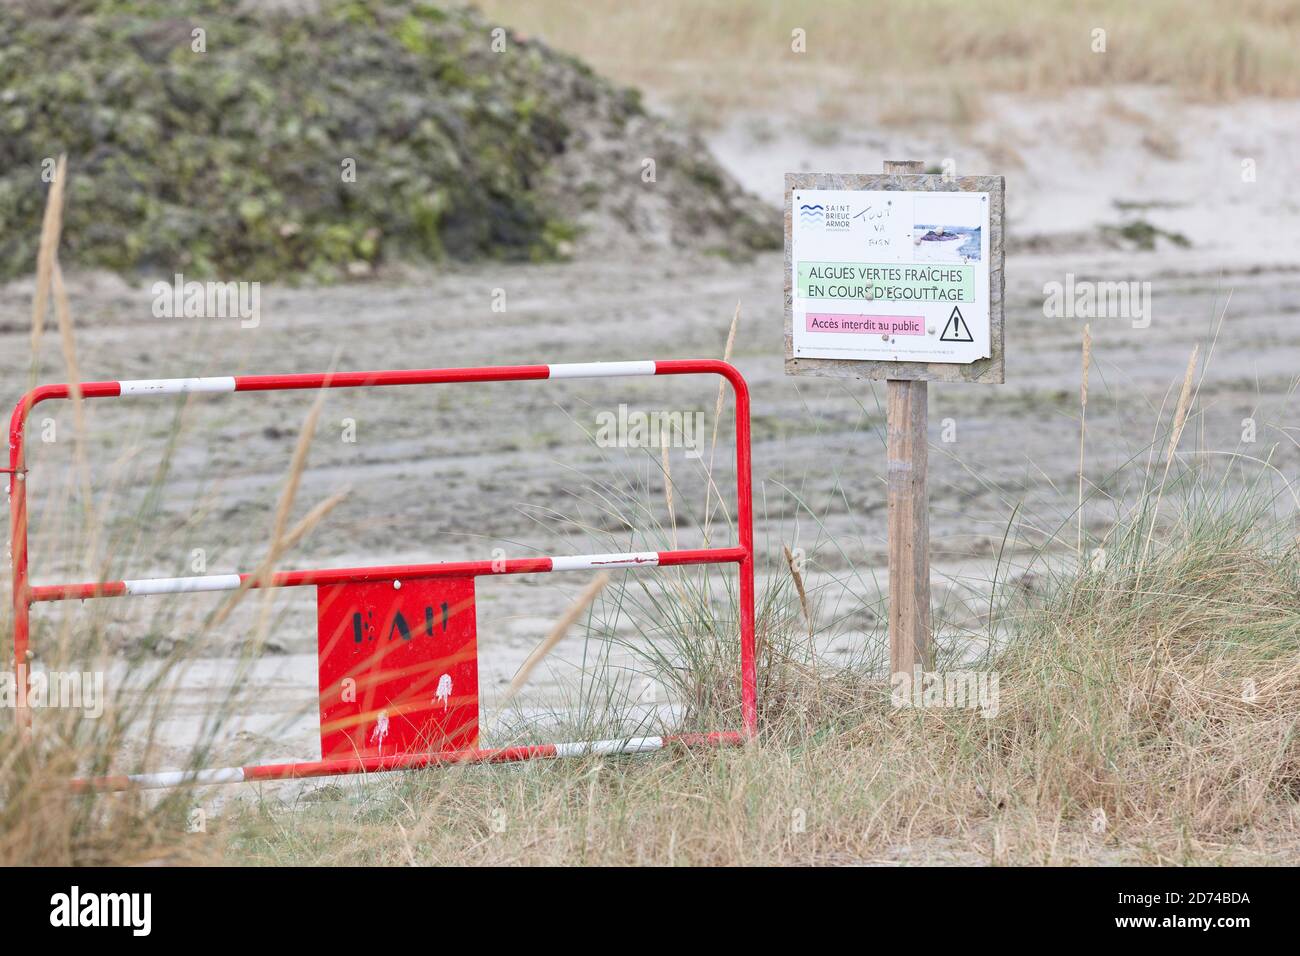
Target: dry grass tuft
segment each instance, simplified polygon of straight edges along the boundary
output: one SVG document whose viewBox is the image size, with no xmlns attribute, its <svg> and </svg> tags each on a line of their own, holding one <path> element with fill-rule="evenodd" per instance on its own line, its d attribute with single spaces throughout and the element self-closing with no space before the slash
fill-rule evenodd
<svg viewBox="0 0 1300 956">
<path fill-rule="evenodd" d="M 1077 508 L 1077 532 L 1076 553 L 1079 561 L 1082 562 L 1083 550 L 1084 520 L 1084 471 L 1086 430 L 1089 378 L 1092 346 L 1090 325 L 1085 324 L 1083 335 L 1081 384 L 1080 391 L 1080 427 Z"/>
<path fill-rule="evenodd" d="M 584 58 L 601 72 L 675 102 L 707 123 L 728 107 L 754 108 L 793 100 L 842 114 L 844 102 L 858 103 L 867 87 L 884 120 L 969 122 L 979 116 L 978 90 L 1054 93 L 1071 86 L 1166 85 L 1198 99 L 1223 100 L 1252 95 L 1287 97 L 1300 94 L 1300 73 L 1294 69 L 1294 50 L 1300 43 L 1300 19 L 1293 5 L 1272 0 L 1240 0 L 1227 11 L 1214 0 L 1096 0 L 1087 4 L 1026 4 L 1012 0 L 987 0 L 979 5 L 950 0 L 871 5 L 869 13 L 847 0 L 809 4 L 791 0 L 663 0 L 654 4 L 631 4 L 610 0 L 555 0 L 542 4 L 512 0 L 482 0 L 480 6 L 498 21 Z M 805 52 L 792 51 L 793 30 L 804 30 Z M 1106 30 L 1105 51 L 1094 50 L 1098 28 Z"/>
<path fill-rule="evenodd" d="M 505 696 L 506 701 L 515 696 L 527 682 L 531 673 L 566 635 L 583 612 L 587 610 L 610 581 L 609 572 L 603 572 L 594 578 L 569 606 L 545 637 L 524 661 L 511 681 Z"/>
</svg>

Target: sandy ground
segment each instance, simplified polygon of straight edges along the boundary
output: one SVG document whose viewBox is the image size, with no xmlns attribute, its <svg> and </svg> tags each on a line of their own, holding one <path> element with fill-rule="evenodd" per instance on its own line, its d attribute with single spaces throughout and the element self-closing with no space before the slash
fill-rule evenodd
<svg viewBox="0 0 1300 956">
<path fill-rule="evenodd" d="M 1153 307 L 1149 328 L 1122 318 L 1093 317 L 1094 355 L 1087 438 L 1088 534 L 1095 543 L 1141 495 L 1141 472 L 1162 408 L 1166 426 L 1193 343 L 1213 349 L 1198 386 L 1199 417 L 1182 442 L 1186 466 L 1222 470 L 1235 454 L 1246 478 L 1263 473 L 1278 487 L 1300 475 L 1296 358 L 1300 351 L 1300 213 L 1279 172 L 1300 140 L 1295 104 L 1165 108 L 1157 96 L 1141 90 L 1118 107 L 1113 96 L 1086 97 L 1058 130 L 1060 108 L 1024 100 L 953 139 L 952 131 L 884 128 L 815 138 L 791 125 L 738 117 L 712 134 L 717 154 L 753 189 L 776 200 L 784 170 L 877 168 L 881 159 L 956 154 L 958 172 L 1006 172 L 1011 250 L 1007 263 L 1007 385 L 931 388 L 931 518 L 936 619 L 944 640 L 976 640 L 1001 553 L 1001 581 L 1067 561 L 1074 539 L 1081 318 L 1044 318 L 1043 284 L 1065 278 L 1150 281 Z M 71 276 L 78 360 L 87 379 L 720 356 L 737 301 L 742 307 L 734 358 L 753 392 L 755 507 L 763 576 L 781 572 L 781 544 L 805 548 L 825 630 L 818 645 L 833 661 L 879 656 L 886 529 L 882 385 L 787 378 L 782 371 L 782 279 L 779 253 L 738 265 L 714 258 L 659 253 L 614 261 L 415 272 L 326 290 L 263 287 L 260 327 L 243 330 L 236 319 L 155 319 L 149 286 L 96 275 Z M 716 380 L 657 379 L 397 388 L 328 394 L 294 515 L 347 487 L 351 494 L 282 564 L 289 567 L 343 566 L 525 555 L 664 548 L 671 538 L 657 450 L 596 447 L 599 414 L 620 409 L 703 412 L 706 440 L 712 430 Z M 299 393 L 96 402 L 87 407 L 87 449 L 109 578 L 188 574 L 200 548 L 209 574 L 252 570 L 263 552 L 295 440 L 315 396 Z M 40 607 L 41 638 L 102 625 L 123 650 L 174 646 L 195 659 L 162 732 L 164 756 L 180 754 L 236 680 L 243 718 L 221 731 L 224 757 L 315 758 L 314 593 L 299 588 L 252 601 L 211 634 L 201 621 L 219 602 L 207 596 L 96 602 L 94 608 Z M 588 576 L 576 573 L 480 581 L 478 613 L 486 741 L 505 736 L 500 690 Z M 89 580 L 97 573 L 68 542 L 84 540 L 69 407 L 40 407 L 30 427 L 34 581 Z M 15 399 L 29 382 L 30 281 L 0 289 L 0 384 Z M 524 714 L 571 713 L 586 643 L 575 632 L 534 682 Z M 699 459 L 671 450 L 678 544 L 701 542 L 707 445 Z M 605 629 L 633 645 L 606 649 L 640 716 L 672 713 L 671 696 L 645 688 L 637 630 L 625 618 Z M 1138 214 L 1191 242 L 1187 249 L 1163 241 L 1154 251 L 1108 248 L 1098 231 Z M 265 613 L 270 645 L 250 673 L 236 678 L 235 661 Z M 714 471 L 730 510 L 732 425 L 723 414 Z M 67 377 L 55 330 L 42 343 L 40 380 Z M 108 682 L 142 680 L 152 657 L 111 667 Z M 155 499 L 147 493 L 170 441 L 173 465 Z M 1258 159 L 1257 182 L 1240 182 L 1242 151 Z M 728 540 L 727 518 L 714 501 L 714 544 Z M 1256 420 L 1256 441 L 1242 443 L 1245 418 Z M 49 418 L 56 441 L 41 441 Z"/>
</svg>

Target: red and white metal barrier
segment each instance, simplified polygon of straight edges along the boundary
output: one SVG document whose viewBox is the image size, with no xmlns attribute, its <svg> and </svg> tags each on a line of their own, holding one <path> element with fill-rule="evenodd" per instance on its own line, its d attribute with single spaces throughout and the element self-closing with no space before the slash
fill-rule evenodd
<svg viewBox="0 0 1300 956">
<path fill-rule="evenodd" d="M 10 481 L 15 665 L 30 661 L 30 608 L 39 602 L 277 587 L 317 588 L 321 761 L 118 776 L 77 781 L 79 787 L 110 789 L 223 783 L 409 769 L 457 763 L 491 763 L 598 753 L 637 753 L 672 746 L 718 746 L 741 743 L 756 732 L 753 542 L 748 389 L 742 375 L 730 364 L 713 360 L 675 360 L 120 381 L 38 386 L 16 404 L 10 423 Z M 28 413 L 41 401 L 71 398 L 75 390 L 84 398 L 142 397 L 186 394 L 686 374 L 717 374 L 731 382 L 736 402 L 737 525 L 739 545 L 734 547 L 278 572 L 262 577 L 234 574 L 32 586 L 29 581 L 24 435 Z M 664 567 L 733 562 L 739 570 L 742 731 L 481 749 L 478 745 L 477 635 L 475 613 L 475 579 L 480 576 L 616 568 Z M 25 692 L 19 695 L 18 726 L 30 732 L 31 716 Z M 15 666 L 20 680 L 27 681 L 27 666 Z"/>
</svg>

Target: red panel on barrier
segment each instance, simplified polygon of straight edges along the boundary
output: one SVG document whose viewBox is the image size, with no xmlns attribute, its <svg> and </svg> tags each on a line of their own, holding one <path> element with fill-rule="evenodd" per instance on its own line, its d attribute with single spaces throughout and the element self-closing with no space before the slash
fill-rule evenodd
<svg viewBox="0 0 1300 956">
<path fill-rule="evenodd" d="M 378 583 L 346 583 L 317 587 L 318 621 L 321 755 L 326 760 L 339 757 L 379 757 L 420 752 L 438 752 L 478 746 L 478 685 L 474 578 L 456 577 Z"/>
</svg>

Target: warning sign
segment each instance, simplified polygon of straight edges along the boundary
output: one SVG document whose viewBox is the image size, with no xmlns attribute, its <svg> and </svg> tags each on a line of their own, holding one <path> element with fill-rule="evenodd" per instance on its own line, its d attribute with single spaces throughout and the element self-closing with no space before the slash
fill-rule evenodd
<svg viewBox="0 0 1300 956">
<path fill-rule="evenodd" d="M 959 308 L 955 307 L 940 337 L 940 341 L 951 342 L 972 342 L 973 339 Z"/>
<path fill-rule="evenodd" d="M 991 356 L 990 297 L 990 193 L 969 191 L 813 189 L 793 188 L 791 196 L 790 259 L 793 315 L 791 325 L 793 357 L 966 364 Z"/>
</svg>

